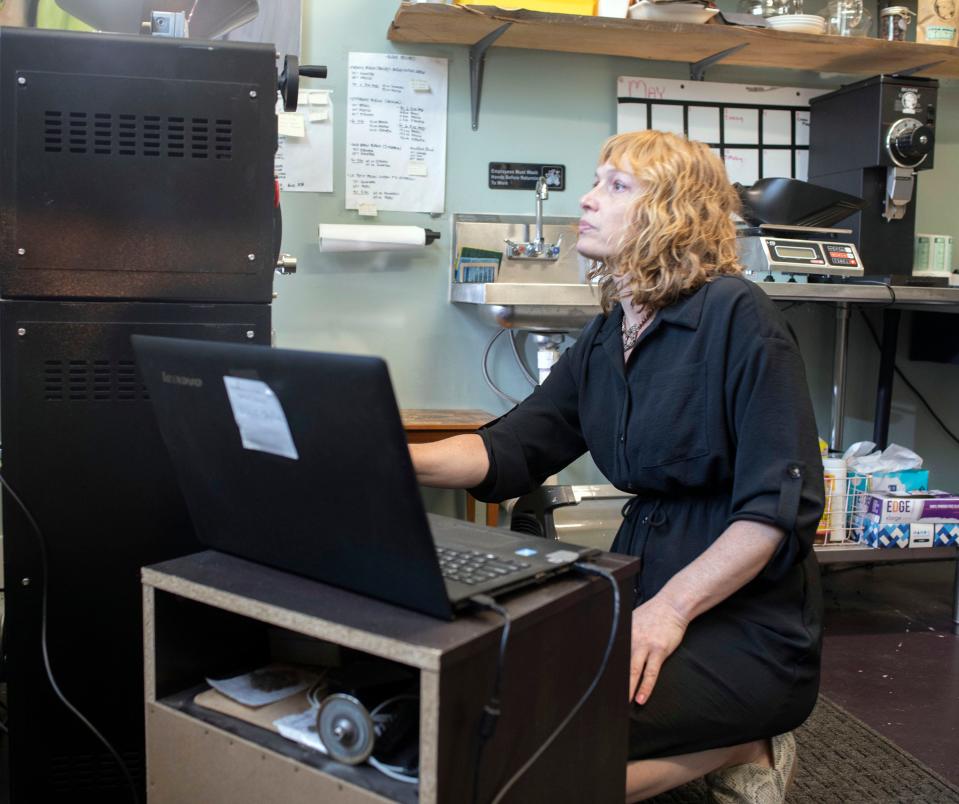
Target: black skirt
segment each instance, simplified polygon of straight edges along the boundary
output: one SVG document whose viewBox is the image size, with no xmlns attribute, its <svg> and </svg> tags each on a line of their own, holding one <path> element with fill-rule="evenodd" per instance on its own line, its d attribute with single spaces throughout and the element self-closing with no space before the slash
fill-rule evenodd
<svg viewBox="0 0 959 804">
<path fill-rule="evenodd" d="M 734 597 L 697 618 L 690 625 L 680 646 L 665 662 L 652 694 L 645 705 L 630 703 L 629 759 L 633 760 L 674 756 L 745 743 L 782 734 L 801 725 L 812 711 L 818 695 L 820 658 L 818 639 L 799 655 L 786 647 L 780 635 L 742 616 Z M 813 624 L 821 618 L 818 568 L 812 555 L 803 564 L 808 596 L 807 616 Z"/>
</svg>

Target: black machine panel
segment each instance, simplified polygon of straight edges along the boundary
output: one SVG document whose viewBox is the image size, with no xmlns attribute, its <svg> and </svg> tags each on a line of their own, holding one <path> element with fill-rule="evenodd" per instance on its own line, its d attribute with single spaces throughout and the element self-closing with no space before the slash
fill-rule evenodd
<svg viewBox="0 0 959 804">
<path fill-rule="evenodd" d="M 810 180 L 862 198 L 867 202 L 867 207 L 836 225 L 852 229 L 851 239 L 859 250 L 866 274 L 886 275 L 891 274 L 903 275 L 911 273 L 914 251 L 913 240 L 916 210 L 914 200 L 906 206 L 903 218 L 895 221 L 888 221 L 882 217 L 887 182 L 886 167 L 874 167 L 832 174 L 826 177 L 820 176 Z"/>
<path fill-rule="evenodd" d="M 844 87 L 811 100 L 810 156 L 808 173 L 810 182 L 862 198 L 866 203 L 865 208 L 835 225 L 853 229 L 852 239 L 858 248 L 866 276 L 905 276 L 912 273 L 915 220 L 916 182 L 912 172 L 933 168 L 938 81 L 929 79 L 880 75 Z M 896 171 L 907 190 L 908 201 L 898 207 L 898 218 L 887 217 L 887 199 L 891 177 Z"/>
<path fill-rule="evenodd" d="M 276 57 L 272 46 L 234 43 L 202 47 L 192 40 L 101 35 L 5 28 L 0 33 L 0 202 L 4 214 L 0 236 L 0 292 L 5 297 L 270 302 L 278 242 L 274 219 Z"/>
<path fill-rule="evenodd" d="M 810 163 L 809 168 L 810 181 L 816 176 L 876 166 L 893 166 L 899 160 L 917 169 L 931 169 L 934 164 L 931 130 L 935 127 L 938 81 L 924 78 L 880 75 L 845 86 L 833 92 L 811 99 Z M 930 143 L 926 153 L 911 154 L 908 140 L 921 126 L 930 132 Z M 916 121 L 920 126 L 894 124 L 907 119 Z"/>
<path fill-rule="evenodd" d="M 268 305 L 0 301 L 3 474 L 35 516 L 46 540 L 49 567 L 47 629 L 50 661 L 64 693 L 118 749 L 143 784 L 143 702 L 140 566 L 199 550 L 144 387 L 135 367 L 129 336 L 138 333 L 250 343 L 270 342 L 270 309 Z M 3 522 L 7 602 L 6 633 L 12 802 L 129 801 L 131 796 L 119 768 L 99 742 L 53 695 L 43 666 L 40 646 L 42 569 L 38 538 L 15 502 L 4 493 Z"/>
<path fill-rule="evenodd" d="M 49 591 L 46 625 L 51 666 L 64 694 L 120 752 L 143 792 L 144 751 L 140 567 L 199 549 L 131 351 L 132 333 L 269 344 L 273 276 L 280 245 L 279 210 L 275 203 L 277 57 L 271 45 L 10 28 L 0 30 L 0 412 L 4 475 L 35 516 L 46 540 L 49 576 L 45 585 L 37 534 L 8 492 L 3 499 L 6 611 L 4 643 L 9 706 L 10 800 L 14 804 L 62 801 L 131 801 L 124 774 L 103 745 L 53 694 L 41 657 L 42 589 Z"/>
</svg>

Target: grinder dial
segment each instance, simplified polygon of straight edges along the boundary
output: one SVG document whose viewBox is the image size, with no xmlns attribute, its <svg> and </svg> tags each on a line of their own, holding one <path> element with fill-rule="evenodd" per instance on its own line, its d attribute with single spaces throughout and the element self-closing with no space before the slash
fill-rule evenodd
<svg viewBox="0 0 959 804">
<path fill-rule="evenodd" d="M 932 150 L 934 142 L 934 136 L 933 129 L 914 118 L 901 118 L 892 124 L 886 138 L 886 147 L 890 157 L 897 166 L 907 168 L 916 167 L 921 164 Z"/>
</svg>

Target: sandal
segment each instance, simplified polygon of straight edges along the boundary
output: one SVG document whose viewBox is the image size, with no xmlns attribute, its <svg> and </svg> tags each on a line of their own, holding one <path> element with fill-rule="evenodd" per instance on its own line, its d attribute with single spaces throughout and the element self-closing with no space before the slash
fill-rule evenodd
<svg viewBox="0 0 959 804">
<path fill-rule="evenodd" d="M 705 778 L 710 801 L 720 804 L 783 804 L 788 790 L 793 781 L 798 763 L 795 739 L 791 731 L 771 738 L 772 753 L 774 766 L 769 768 L 754 764 L 737 765 L 707 774 Z"/>
</svg>

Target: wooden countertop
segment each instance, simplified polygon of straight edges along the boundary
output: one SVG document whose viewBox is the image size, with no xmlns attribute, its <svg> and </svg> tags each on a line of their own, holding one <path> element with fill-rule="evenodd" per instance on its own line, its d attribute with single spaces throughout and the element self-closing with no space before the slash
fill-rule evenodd
<svg viewBox="0 0 959 804">
<path fill-rule="evenodd" d="M 401 414 L 404 429 L 408 431 L 433 430 L 471 432 L 495 419 L 497 415 L 478 409 L 402 409 Z"/>
</svg>

